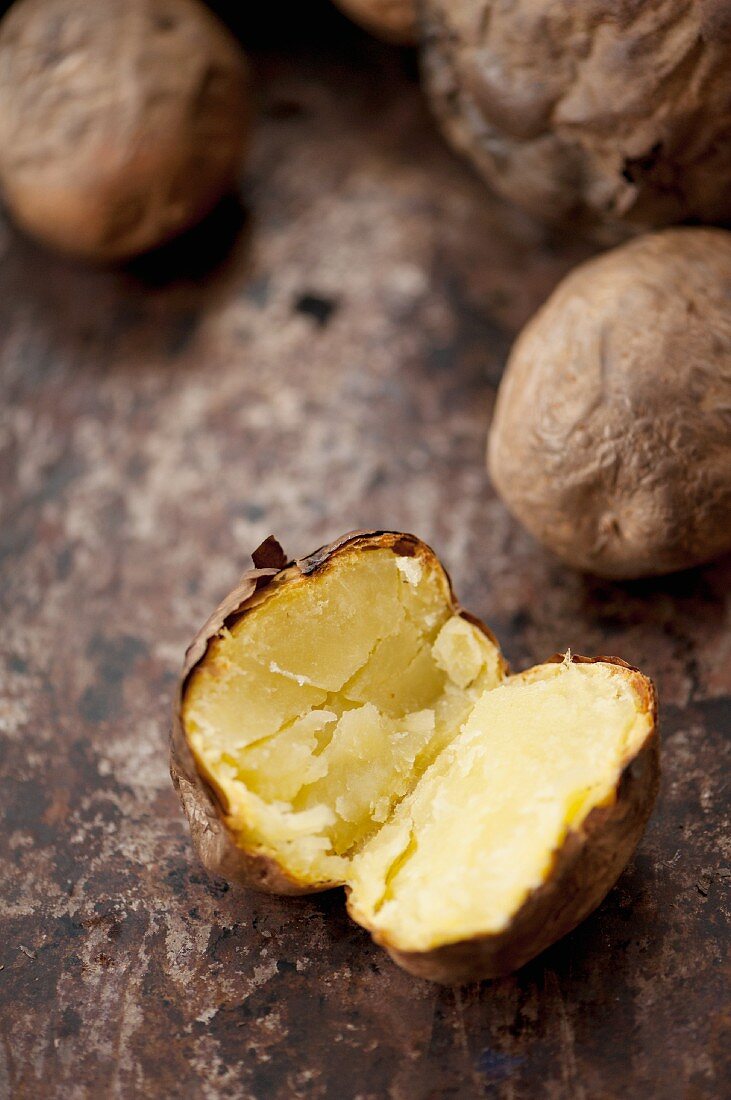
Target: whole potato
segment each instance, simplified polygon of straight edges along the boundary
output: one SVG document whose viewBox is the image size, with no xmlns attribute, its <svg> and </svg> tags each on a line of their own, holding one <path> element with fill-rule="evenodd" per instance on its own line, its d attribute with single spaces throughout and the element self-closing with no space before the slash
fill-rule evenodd
<svg viewBox="0 0 731 1100">
<path fill-rule="evenodd" d="M 396 44 L 413 44 L 416 40 L 416 0 L 336 0 L 337 5 L 352 19 L 379 37 Z"/>
<path fill-rule="evenodd" d="M 550 223 L 585 223 L 607 239 L 622 237 L 631 228 L 651 228 L 686 220 L 717 222 L 731 217 L 731 4 L 726 0 L 582 0 L 424 0 L 425 78 L 437 114 L 450 141 L 470 157 L 495 191 Z"/>
<path fill-rule="evenodd" d="M 11 214 L 28 232 L 57 249 L 98 261 L 122 260 L 159 244 L 202 218 L 235 182 L 248 130 L 247 67 L 240 48 L 224 27 L 196 0 L 106 0 L 103 4 L 80 0 L 18 0 L 0 26 L 0 185 Z"/>
<path fill-rule="evenodd" d="M 621 579 L 668 572 L 701 563 L 731 548 L 731 233 L 718 229 L 685 228 L 640 237 L 575 269 L 567 276 L 517 339 L 500 388 L 489 440 L 489 467 L 493 482 L 510 509 L 534 536 L 572 566 Z"/>
</svg>

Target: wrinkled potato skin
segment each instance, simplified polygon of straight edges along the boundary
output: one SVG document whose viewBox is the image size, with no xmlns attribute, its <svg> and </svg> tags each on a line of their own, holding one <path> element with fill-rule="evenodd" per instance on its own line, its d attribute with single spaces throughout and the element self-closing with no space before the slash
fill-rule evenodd
<svg viewBox="0 0 731 1100">
<path fill-rule="evenodd" d="M 569 274 L 518 337 L 500 387 L 489 439 L 489 468 L 493 482 L 511 511 L 535 537 L 571 566 L 608 577 L 631 578 L 675 571 L 709 560 L 731 547 L 731 234 L 720 229 L 673 229 L 634 240 L 583 265 Z"/>
<path fill-rule="evenodd" d="M 416 17 L 416 0 L 334 0 L 344 13 L 375 35 L 393 44 L 410 45 L 415 44 L 417 38 Z"/>
<path fill-rule="evenodd" d="M 0 24 L 0 187 L 14 219 L 29 233 L 58 250 L 99 262 L 120 261 L 152 248 L 194 224 L 234 185 L 249 127 L 247 67 L 237 43 L 198 0 L 105 0 L 102 4 L 80 0 L 19 0 Z"/>
<path fill-rule="evenodd" d="M 580 225 L 609 242 L 638 229 L 648 229 L 682 221 L 721 222 L 731 218 L 731 5 L 725 0 L 581 0 L 422 0 L 425 78 L 432 102 L 446 135 L 457 148 L 470 157 L 490 185 L 504 197 L 550 223 Z"/>
<path fill-rule="evenodd" d="M 639 842 L 656 799 L 660 775 L 656 693 L 652 682 L 636 669 L 615 657 L 588 658 L 575 655 L 572 663 L 610 663 L 625 668 L 653 723 L 641 750 L 624 762 L 613 804 L 593 809 L 578 829 L 571 830 L 555 856 L 553 866 L 544 883 L 530 894 L 503 932 L 454 943 L 426 952 L 403 952 L 388 943 L 387 939 L 374 935 L 396 963 L 415 976 L 446 984 L 456 984 L 500 977 L 517 970 L 576 927 L 599 905 L 621 874 Z M 564 661 L 564 655 L 555 655 L 553 661 Z"/>
<path fill-rule="evenodd" d="M 332 888 L 340 883 L 324 882 L 317 886 L 297 882 L 278 864 L 273 854 L 242 849 L 225 823 L 226 810 L 218 794 L 200 773 L 186 740 L 182 720 L 182 705 L 186 686 L 192 673 L 205 656 L 209 645 L 224 624 L 229 625 L 266 599 L 267 587 L 276 576 L 278 585 L 310 575 L 329 567 L 338 554 L 356 547 L 363 550 L 392 547 L 400 554 L 420 557 L 443 571 L 450 590 L 452 613 L 461 615 L 480 629 L 497 647 L 498 643 L 491 631 L 475 617 L 461 610 L 454 596 L 448 576 L 431 549 L 412 535 L 394 532 L 358 531 L 350 533 L 296 562 L 289 562 L 277 541 L 270 537 L 254 554 L 256 568 L 245 573 L 238 584 L 208 619 L 187 650 L 174 708 L 170 747 L 170 772 L 188 821 L 197 856 L 210 872 L 258 891 L 298 896 Z M 506 674 L 509 667 L 503 662 Z"/>
</svg>

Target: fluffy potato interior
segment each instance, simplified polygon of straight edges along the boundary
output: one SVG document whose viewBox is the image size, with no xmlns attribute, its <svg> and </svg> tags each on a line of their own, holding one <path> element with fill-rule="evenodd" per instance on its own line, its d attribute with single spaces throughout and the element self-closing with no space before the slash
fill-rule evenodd
<svg viewBox="0 0 731 1100">
<path fill-rule="evenodd" d="M 462 726 L 479 697 L 503 678 L 498 649 L 479 629 L 452 613 L 447 577 L 430 556 L 399 556 L 390 548 L 341 550 L 325 567 L 309 576 L 282 575 L 263 591 L 255 607 L 213 641 L 187 686 L 182 710 L 186 736 L 200 768 L 220 794 L 227 811 L 227 822 L 243 847 L 268 853 L 303 884 L 347 882 L 351 858 L 388 819 L 393 809 Z"/>
<path fill-rule="evenodd" d="M 349 872 L 351 913 L 390 945 L 404 951 L 424 951 L 436 946 L 502 930 L 530 892 L 543 882 L 570 827 L 578 825 L 593 807 L 612 802 L 623 762 L 640 747 L 653 722 L 626 669 L 606 664 L 563 664 L 540 665 L 482 694 L 458 736 L 451 741 L 377 835 L 356 855 Z"/>
</svg>

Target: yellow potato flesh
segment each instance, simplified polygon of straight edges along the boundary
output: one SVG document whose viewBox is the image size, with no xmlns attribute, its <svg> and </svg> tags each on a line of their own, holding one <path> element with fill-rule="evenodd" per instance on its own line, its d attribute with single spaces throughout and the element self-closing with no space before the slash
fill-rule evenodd
<svg viewBox="0 0 731 1100">
<path fill-rule="evenodd" d="M 622 762 L 647 734 L 651 717 L 638 709 L 638 701 L 622 670 L 604 664 L 542 665 L 483 694 L 462 730 L 395 811 L 388 825 L 355 857 L 349 872 L 352 911 L 401 950 L 423 951 L 439 945 L 502 930 L 531 890 L 543 882 L 570 826 L 577 826 L 593 807 L 612 801 Z"/>
<path fill-rule="evenodd" d="M 417 951 L 503 929 L 532 889 L 542 884 L 570 827 L 579 825 L 593 807 L 612 801 L 622 764 L 646 737 L 652 718 L 641 708 L 627 671 L 608 664 L 550 664 L 505 680 L 498 649 L 478 628 L 453 613 L 446 576 L 430 558 L 400 557 L 389 549 L 341 552 L 320 572 L 274 583 L 251 609 L 211 644 L 187 688 L 182 712 L 186 734 L 201 771 L 220 792 L 229 825 L 242 847 L 267 853 L 303 885 L 348 883 L 352 914 L 398 949 Z"/>
<path fill-rule="evenodd" d="M 340 554 L 325 570 L 281 586 L 213 642 L 186 690 L 183 715 L 187 738 L 203 772 L 225 797 L 229 824 L 243 844 L 269 851 L 293 875 L 306 882 L 346 881 L 350 855 L 387 820 L 397 802 L 406 795 L 440 750 L 452 739 L 482 691 L 498 682 L 502 674 L 497 648 L 477 628 L 452 614 L 447 580 L 437 565 L 424 559 L 396 556 L 389 548 Z"/>
</svg>

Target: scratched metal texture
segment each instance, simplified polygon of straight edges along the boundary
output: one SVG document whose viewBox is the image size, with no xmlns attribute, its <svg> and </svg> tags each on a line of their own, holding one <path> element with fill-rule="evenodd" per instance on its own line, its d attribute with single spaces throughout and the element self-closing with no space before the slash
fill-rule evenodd
<svg viewBox="0 0 731 1100">
<path fill-rule="evenodd" d="M 720 1097 L 728 1087 L 728 956 L 726 823 L 731 662 L 729 561 L 644 585 L 600 582 L 563 569 L 512 522 L 490 488 L 482 459 L 495 390 L 513 336 L 565 271 L 587 252 L 580 243 L 551 238 L 493 199 L 443 145 L 420 98 L 412 56 L 380 46 L 313 1 L 313 17 L 251 31 L 260 115 L 240 197 L 189 238 L 120 272 L 93 272 L 47 255 L 0 222 L 1 740 L 0 1096 L 13 1097 L 397 1098 L 497 1097 L 516 1100 Z M 637 855 L 601 908 L 577 931 L 513 977 L 458 989 L 439 988 L 406 976 L 346 916 L 339 892 L 294 902 L 235 892 L 197 867 L 167 772 L 168 709 L 185 644 L 267 534 L 275 531 L 291 553 L 303 553 L 352 527 L 411 529 L 437 547 L 465 604 L 492 625 L 517 669 L 563 649 L 620 655 L 655 677 L 661 700 L 664 776 L 659 805 Z"/>
</svg>

